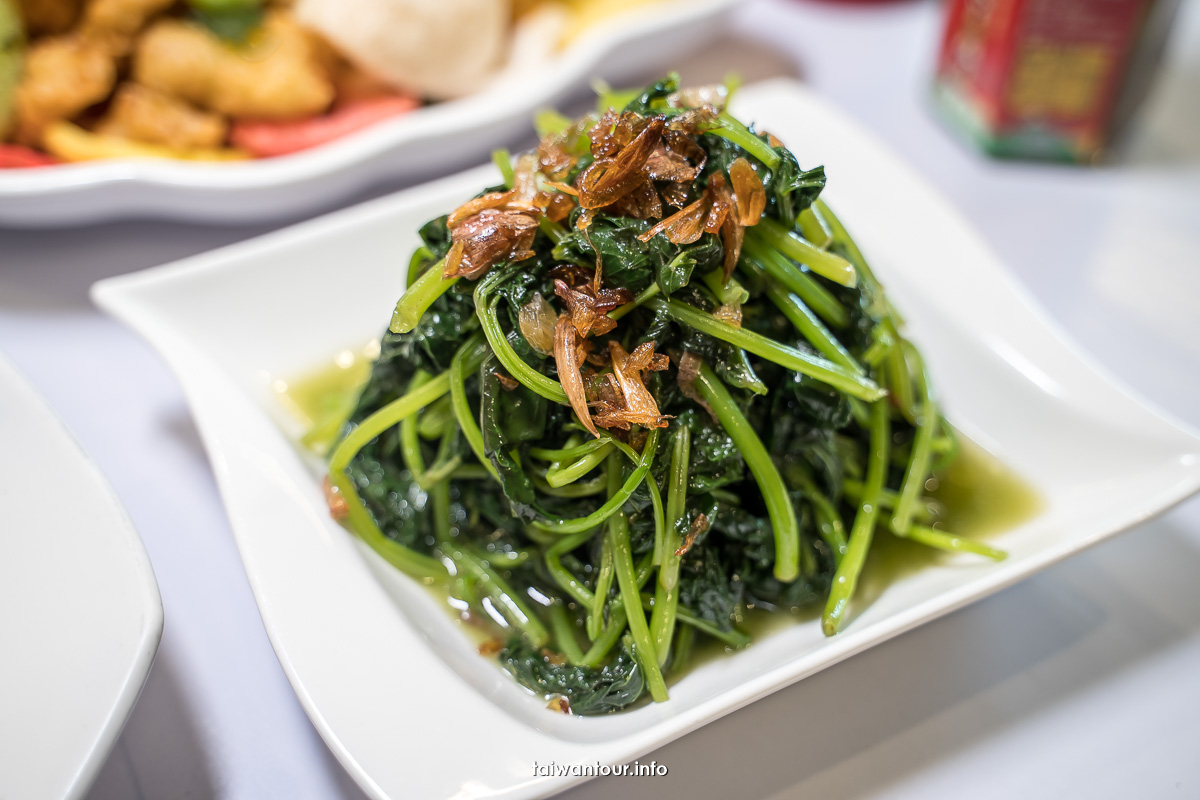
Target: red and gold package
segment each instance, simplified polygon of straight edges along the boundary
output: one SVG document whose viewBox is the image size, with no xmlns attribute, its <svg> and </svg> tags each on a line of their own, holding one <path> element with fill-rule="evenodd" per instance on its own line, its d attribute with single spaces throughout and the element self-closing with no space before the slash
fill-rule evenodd
<svg viewBox="0 0 1200 800">
<path fill-rule="evenodd" d="M 1043 158 L 1084 162 L 1094 160 L 1105 145 L 1116 104 L 1153 0 L 950 0 L 935 87 L 939 103 L 957 126 L 966 130 L 986 151 L 1002 157 Z"/>
</svg>

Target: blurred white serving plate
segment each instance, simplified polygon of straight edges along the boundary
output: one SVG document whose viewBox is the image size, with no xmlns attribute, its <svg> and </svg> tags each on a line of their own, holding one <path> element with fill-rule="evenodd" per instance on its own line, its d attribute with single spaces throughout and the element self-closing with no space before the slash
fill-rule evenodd
<svg viewBox="0 0 1200 800">
<path fill-rule="evenodd" d="M 148 675 L 162 633 L 163 612 L 157 585 L 143 545 L 103 477 L 47 407 L 5 359 L 0 357 L 0 529 L 0 798 L 76 798 L 86 792 L 116 740 Z"/>
<path fill-rule="evenodd" d="M 269 635 L 299 698 L 332 749 L 368 792 L 378 797 L 531 797 L 549 794 L 580 778 L 534 778 L 533 763 L 622 763 L 820 669 L 1012 583 L 1171 506 L 1200 488 L 1200 439 L 1149 409 L 1099 371 L 1045 319 L 961 218 L 881 145 L 798 84 L 778 81 L 747 88 L 735 99 L 734 113 L 773 132 L 796 151 L 805 166 L 824 162 L 830 177 L 829 197 L 888 286 L 925 353 L 954 423 L 1042 490 L 1046 504 L 1037 517 L 995 539 L 1012 554 L 1003 564 L 955 559 L 900 579 L 854 618 L 842 634 L 826 640 L 815 622 L 790 627 L 735 655 L 706 663 L 672 687 L 670 701 L 603 718 L 573 718 L 548 711 L 473 647 L 428 594 L 391 569 L 329 519 L 318 480 L 282 429 L 270 382 L 329 363 L 339 351 L 364 345 L 387 324 L 420 223 L 454 207 L 497 178 L 489 169 L 479 169 L 185 262 L 99 283 L 94 300 L 147 337 L 173 367 L 187 394 L 209 453 Z M 934 240 L 911 236 L 913 231 L 937 232 Z"/>
<path fill-rule="evenodd" d="M 677 59 L 714 35 L 723 15 L 737 0 L 671 0 L 604 21 L 583 34 L 563 52 L 539 67 L 505 75 L 474 95 L 432 105 L 333 142 L 294 155 L 236 163 L 193 163 L 163 160 L 107 160 L 29 169 L 0 169 L 0 226 L 61 227 L 128 217 L 150 217 L 212 223 L 245 223 L 292 216 L 325 208 L 387 179 L 427 179 L 483 160 L 493 147 L 513 142 L 531 130 L 530 120 L 534 111 L 549 106 L 596 75 L 617 85 Z"/>
</svg>

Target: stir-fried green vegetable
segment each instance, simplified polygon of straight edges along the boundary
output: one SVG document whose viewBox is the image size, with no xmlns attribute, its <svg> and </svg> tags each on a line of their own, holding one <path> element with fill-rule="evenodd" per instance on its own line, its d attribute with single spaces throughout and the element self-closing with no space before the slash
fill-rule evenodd
<svg viewBox="0 0 1200 800">
<path fill-rule="evenodd" d="M 782 144 L 725 114 L 720 91 L 681 92 L 671 77 L 635 95 L 623 110 L 610 108 L 576 121 L 544 116 L 545 137 L 535 154 L 496 156 L 504 182 L 427 225 L 374 369 L 329 464 L 332 511 L 392 563 L 420 579 L 445 582 L 457 607 L 493 626 L 500 663 L 533 691 L 565 698 L 574 713 L 595 714 L 624 708 L 644 694 L 662 702 L 695 641 L 710 639 L 736 649 L 750 642 L 742 624 L 746 607 L 782 611 L 824 602 L 824 633 L 837 634 L 852 610 L 855 588 L 874 537 L 894 535 L 936 548 L 1002 558 L 1004 554 L 938 529 L 937 506 L 924 496 L 928 480 L 957 449 L 919 354 L 844 225 L 818 197 L 826 181 L 823 169 L 803 170 Z"/>
</svg>

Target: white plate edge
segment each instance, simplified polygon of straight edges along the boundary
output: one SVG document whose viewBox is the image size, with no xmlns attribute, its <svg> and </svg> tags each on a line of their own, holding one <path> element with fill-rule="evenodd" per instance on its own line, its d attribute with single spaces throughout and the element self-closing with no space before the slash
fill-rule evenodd
<svg viewBox="0 0 1200 800">
<path fill-rule="evenodd" d="M 78 768 L 65 797 L 80 798 L 88 791 L 115 745 L 146 682 L 159 648 L 164 627 L 165 614 L 157 579 L 144 544 L 118 495 L 102 471 L 62 420 L 31 383 L 6 356 L 0 353 L 0 372 L 9 372 L 18 391 L 25 394 L 27 402 L 43 410 L 46 422 L 72 451 L 83 470 L 88 473 L 108 503 L 123 545 L 129 553 L 141 582 L 145 616 L 136 652 L 136 656 L 90 751 Z"/>
</svg>

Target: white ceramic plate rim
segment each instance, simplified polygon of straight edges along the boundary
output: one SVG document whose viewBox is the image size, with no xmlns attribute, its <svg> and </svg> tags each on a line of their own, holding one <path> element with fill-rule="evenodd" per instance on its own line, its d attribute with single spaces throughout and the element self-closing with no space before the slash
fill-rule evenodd
<svg viewBox="0 0 1200 800">
<path fill-rule="evenodd" d="M 423 195 L 442 196 L 455 186 L 461 191 L 487 184 L 483 172 L 475 171 L 353 209 L 214 254 L 96 285 L 94 300 L 147 337 L 169 361 L 184 385 L 218 476 L 268 632 L 287 673 L 314 722 L 341 761 L 371 794 L 382 797 L 388 792 L 360 762 L 360 756 L 346 742 L 314 698 L 304 674 L 312 667 L 292 661 L 290 643 L 279 632 L 285 613 L 259 575 L 250 517 L 233 495 L 237 455 L 218 429 L 223 410 L 216 406 L 230 384 L 214 361 L 157 313 L 151 300 L 141 296 L 173 283 L 234 269 L 242 262 L 269 257 L 278 247 L 318 241 L 342 230 L 395 216 L 402 209 L 421 207 Z M 1169 508 L 1200 488 L 1200 469 L 1189 465 L 1180 478 L 1122 507 L 1120 514 L 1087 524 L 1087 535 L 1063 546 L 1045 547 L 977 573 L 970 581 L 866 625 L 853 625 L 817 652 L 765 670 L 717 695 L 669 716 L 643 715 L 644 730 L 601 741 L 572 741 L 537 730 L 483 702 L 471 705 L 488 725 L 495 725 L 497 739 L 510 736 L 538 744 L 550 758 L 557 754 L 562 760 L 624 762 L 827 666 L 1000 589 Z M 919 202 L 957 225 L 956 235 L 985 257 L 977 267 L 985 288 L 1006 292 L 1025 315 L 1057 337 L 1056 344 L 1096 380 L 1117 385 L 1038 311 L 1026 292 L 1007 277 L 961 220 L 914 175 L 871 139 L 800 87 L 782 80 L 745 90 L 761 109 L 777 104 L 809 109 L 838 124 L 840 132 L 887 169 L 889 175 L 910 185 Z M 557 791 L 581 778 L 563 777 L 512 782 L 502 787 L 464 786 L 461 796 L 534 797 Z M 1190 455 L 1200 451 L 1195 435 L 1142 404 L 1140 410 Z M 373 586 L 359 598 L 386 599 L 382 589 Z M 1126 407 L 1136 405 L 1129 392 L 1114 387 Z M 754 659 L 754 650 L 733 658 Z M 775 130 L 787 141 L 788 130 Z M 597 719 L 595 731 L 607 723 Z"/>
<path fill-rule="evenodd" d="M 603 21 L 584 33 L 569 48 L 538 70 L 538 80 L 501 80 L 475 94 L 425 107 L 415 112 L 294 155 L 235 163 L 193 163 L 163 160 L 110 160 L 59 165 L 45 168 L 0 170 L 0 201 L 24 197 L 61 196 L 98 186 L 129 183 L 183 189 L 200 193 L 219 193 L 301 184 L 375 158 L 388 152 L 474 129 L 485 129 L 503 120 L 528 118 L 535 108 L 583 81 L 609 52 L 628 39 L 698 24 L 732 7 L 737 0 L 672 0 Z"/>
<path fill-rule="evenodd" d="M 0 390 L 31 417 L 31 425 L 38 431 L 39 441 L 103 496 L 90 517 L 95 523 L 85 534 L 102 545 L 110 557 L 124 564 L 127 572 L 135 576 L 142 622 L 136 640 L 122 644 L 119 652 L 113 652 L 114 642 L 108 642 L 104 653 L 80 652 L 75 665 L 79 671 L 87 671 L 97 658 L 107 661 L 128 660 L 127 671 L 115 692 L 68 710 L 80 726 L 96 726 L 98 730 L 82 757 L 68 765 L 64 760 L 59 766 L 70 774 L 50 775 L 34 772 L 21 776 L 22 769 L 34 770 L 36 765 L 5 758 L 4 774 L 0 784 L 33 787 L 52 781 L 57 786 L 67 786 L 65 797 L 76 798 L 85 795 L 113 747 L 143 687 L 155 657 L 163 629 L 163 608 L 156 578 L 142 542 L 119 501 L 97 467 L 32 388 L 0 354 Z M 61 569 L 62 563 L 25 563 L 23 569 L 48 575 Z M 36 507 L 46 507 L 62 499 L 57 497 L 33 497 L 25 498 Z M 13 719 L 0 719 L 0 735 L 26 736 L 27 730 L 12 732 L 8 728 Z M 4 657 L 17 661 L 23 651 L 14 646 Z M 23 604 L 22 613 L 37 613 L 37 605 Z M 42 632 L 47 637 L 61 636 L 61 632 L 48 628 Z M 23 457 L 4 448 L 0 458 Z M 59 535 L 50 524 L 43 532 L 49 535 Z M 82 570 L 94 565 L 77 565 Z M 92 601 L 104 603 L 103 597 Z"/>
</svg>

